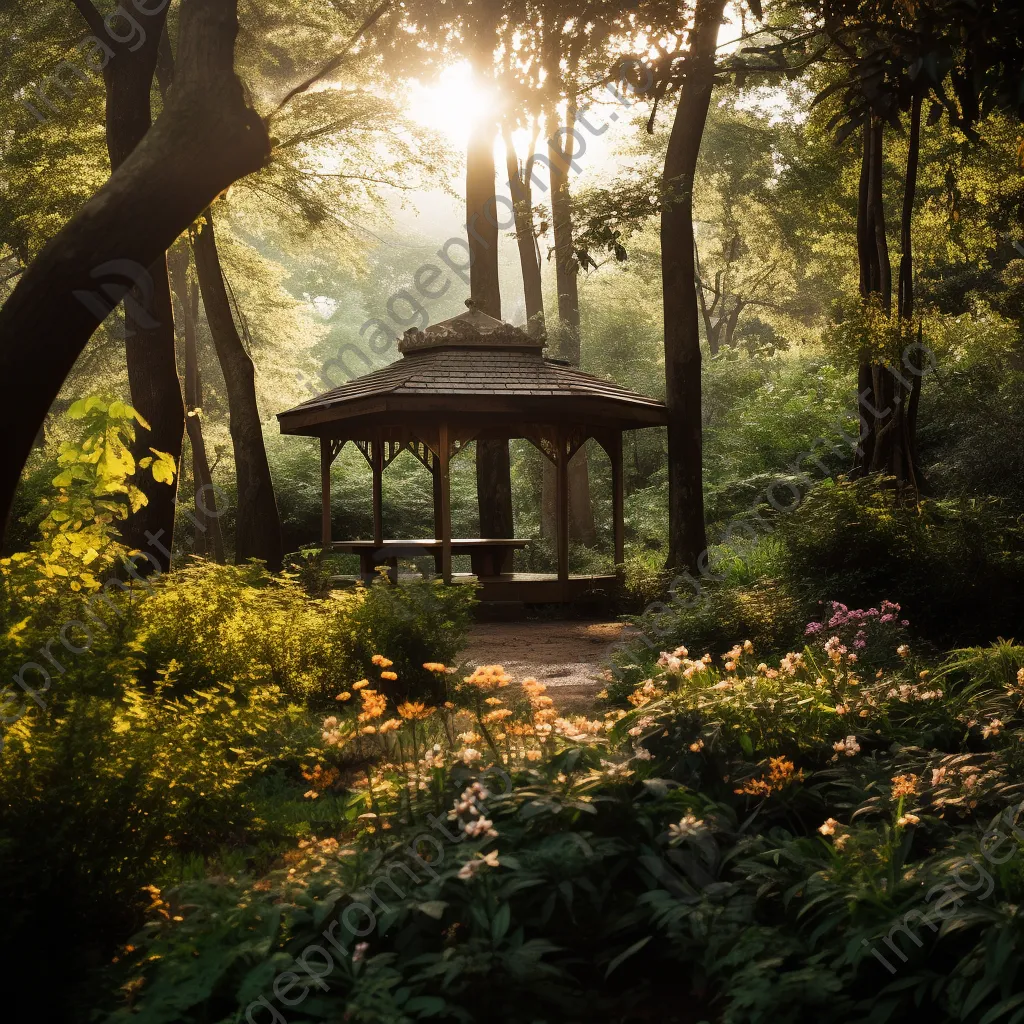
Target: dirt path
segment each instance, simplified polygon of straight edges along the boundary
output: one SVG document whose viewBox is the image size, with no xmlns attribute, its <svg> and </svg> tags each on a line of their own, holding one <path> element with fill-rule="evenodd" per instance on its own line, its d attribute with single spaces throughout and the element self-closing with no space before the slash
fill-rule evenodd
<svg viewBox="0 0 1024 1024">
<path fill-rule="evenodd" d="M 461 656 L 472 665 L 501 664 L 518 680 L 530 675 L 545 683 L 557 707 L 564 712 L 585 712 L 594 709 L 595 695 L 604 686 L 599 674 L 608 662 L 613 646 L 625 636 L 622 622 L 592 621 L 541 622 L 524 621 L 520 622 L 479 623 L 471 627 L 468 645 Z"/>
</svg>

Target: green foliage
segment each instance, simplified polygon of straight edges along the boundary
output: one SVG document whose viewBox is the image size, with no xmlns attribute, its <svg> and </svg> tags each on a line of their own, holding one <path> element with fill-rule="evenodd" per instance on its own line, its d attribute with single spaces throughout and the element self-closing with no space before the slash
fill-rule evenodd
<svg viewBox="0 0 1024 1024">
<path fill-rule="evenodd" d="M 772 669 L 742 643 L 726 653 L 722 669 L 677 650 L 634 695 L 636 708 L 599 737 L 574 743 L 560 725 L 560 742 L 531 764 L 505 761 L 506 781 L 432 754 L 428 792 L 415 795 L 400 770 L 393 786 L 375 778 L 363 833 L 313 841 L 259 881 L 193 883 L 160 893 L 148 928 L 134 939 L 123 968 L 124 1004 L 109 1020 L 220 1022 L 296 1009 L 307 1020 L 399 1021 L 441 1017 L 467 1021 L 716 1020 L 739 1024 L 894 1021 L 921 1011 L 977 1024 L 1010 1012 L 1024 978 L 1017 905 L 1024 894 L 1024 842 L 1015 824 L 1024 700 L 1021 681 L 1002 691 L 920 678 L 921 664 L 907 651 L 879 678 L 866 678 L 839 647 L 788 655 Z M 471 836 L 464 826 L 486 815 L 486 832 Z M 447 821 L 436 813 L 437 799 L 451 807 Z M 999 862 L 983 853 L 999 838 Z"/>
<path fill-rule="evenodd" d="M 38 527 L 40 535 L 31 552 L 17 552 L 0 562 L 5 585 L 18 593 L 38 593 L 41 586 L 52 594 L 58 585 L 65 583 L 72 592 L 99 590 L 103 573 L 108 573 L 127 551 L 119 542 L 116 525 L 148 502 L 145 495 L 132 479 L 139 470 L 148 470 L 156 481 L 173 485 L 176 464 L 168 454 L 151 449 L 152 454 L 136 462 L 129 449 L 135 438 L 136 423 L 148 431 L 148 425 L 134 409 L 122 402 L 95 396 L 73 403 L 66 414 L 71 421 L 80 424 L 77 441 L 63 443 L 57 460 L 59 471 L 52 483 L 57 493 L 40 499 L 46 511 Z"/>
<path fill-rule="evenodd" d="M 220 683 L 278 686 L 293 699 L 303 703 L 324 704 L 333 698 L 352 671 L 349 617 L 360 601 L 357 596 L 311 600 L 295 580 L 272 576 L 258 563 L 230 567 L 193 558 L 189 565 L 158 580 L 143 605 L 138 636 L 148 678 L 155 678 L 173 664 L 175 685 L 182 694 Z"/>
<path fill-rule="evenodd" d="M 373 669 L 373 656 L 385 653 L 393 663 L 399 680 L 385 689 L 397 696 L 415 697 L 428 695 L 437 698 L 437 677 L 423 667 L 425 663 L 432 662 L 454 665 L 466 644 L 467 632 L 476 600 L 473 588 L 467 585 L 445 586 L 440 580 L 411 580 L 394 587 L 382 576 L 367 588 L 359 588 L 360 599 L 349 616 L 346 629 L 351 648 L 351 666 L 363 676 L 370 676 Z"/>
<path fill-rule="evenodd" d="M 1012 634 L 1021 620 L 1024 573 L 1024 533 L 1017 516 L 999 499 L 926 499 L 916 504 L 905 502 L 894 492 L 869 479 L 852 482 L 841 480 L 811 489 L 797 508 L 778 520 L 779 533 L 791 554 L 794 577 L 802 582 L 812 600 L 835 596 L 851 605 L 867 606 L 895 592 L 916 628 L 940 645 L 959 640 L 978 640 L 995 633 Z"/>
</svg>

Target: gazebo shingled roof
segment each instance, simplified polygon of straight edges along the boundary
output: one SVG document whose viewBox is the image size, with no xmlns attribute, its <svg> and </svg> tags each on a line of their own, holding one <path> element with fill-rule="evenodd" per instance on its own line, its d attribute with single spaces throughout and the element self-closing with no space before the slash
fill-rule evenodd
<svg viewBox="0 0 1024 1024">
<path fill-rule="evenodd" d="M 486 596 L 488 581 L 503 595 L 508 594 L 512 548 L 528 542 L 497 538 L 452 542 L 449 475 L 449 460 L 473 439 L 527 438 L 555 465 L 558 568 L 556 598 L 563 601 L 581 589 L 571 587 L 568 566 L 568 463 L 589 437 L 599 441 L 612 463 L 615 563 L 622 563 L 624 553 L 622 431 L 667 423 L 665 404 L 543 356 L 545 341 L 484 314 L 470 299 L 465 313 L 421 331 L 412 328 L 399 340 L 400 359 L 277 415 L 282 433 L 320 438 L 323 509 L 322 543 L 326 549 L 359 551 L 366 567 L 381 562 L 397 563 L 388 553 L 398 543 L 434 552 L 443 577 L 450 581 L 452 547 L 493 546 L 495 558 L 505 566 L 483 582 Z M 407 449 L 433 474 L 436 537 L 430 541 L 386 542 L 383 536 L 381 476 L 388 464 Z M 374 541 L 331 542 L 330 469 L 342 446 L 351 440 L 361 451 L 373 471 Z"/>
<path fill-rule="evenodd" d="M 386 433 L 399 432 L 413 419 L 445 413 L 460 420 L 470 416 L 486 417 L 477 435 L 508 436 L 507 428 L 530 423 L 560 422 L 595 428 L 629 429 L 666 423 L 664 404 L 542 355 L 545 342 L 472 308 L 468 312 L 422 331 L 409 330 L 399 343 L 400 360 L 354 379 L 279 415 L 281 433 L 360 438 L 383 428 Z"/>
</svg>

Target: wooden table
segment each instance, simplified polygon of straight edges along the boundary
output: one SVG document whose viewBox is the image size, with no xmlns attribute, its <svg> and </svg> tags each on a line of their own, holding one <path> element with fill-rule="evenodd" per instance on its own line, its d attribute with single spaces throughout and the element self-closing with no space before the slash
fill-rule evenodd
<svg viewBox="0 0 1024 1024">
<path fill-rule="evenodd" d="M 431 554 L 434 558 L 436 573 L 441 574 L 442 540 L 431 538 L 427 539 L 397 539 L 378 542 L 367 540 L 340 541 L 331 543 L 330 550 L 342 553 L 358 554 L 360 558 L 360 575 L 367 581 L 373 578 L 378 566 L 385 565 L 390 566 L 392 579 L 396 579 L 398 560 Z M 505 538 L 465 538 L 450 540 L 452 555 L 470 554 L 473 575 L 480 577 L 495 577 L 510 574 L 512 554 L 516 549 L 523 549 L 531 542 L 527 539 Z"/>
</svg>

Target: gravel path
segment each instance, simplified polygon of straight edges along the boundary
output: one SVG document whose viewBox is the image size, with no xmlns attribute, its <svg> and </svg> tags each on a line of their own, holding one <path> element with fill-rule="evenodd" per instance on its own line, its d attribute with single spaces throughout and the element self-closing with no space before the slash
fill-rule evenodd
<svg viewBox="0 0 1024 1024">
<path fill-rule="evenodd" d="M 594 708 L 596 695 L 603 685 L 600 674 L 607 663 L 613 647 L 626 635 L 624 623 L 602 621 L 522 622 L 478 623 L 471 627 L 468 645 L 461 656 L 472 665 L 502 664 L 516 680 L 532 676 L 545 683 L 557 707 L 564 712 L 588 712 Z"/>
</svg>

